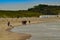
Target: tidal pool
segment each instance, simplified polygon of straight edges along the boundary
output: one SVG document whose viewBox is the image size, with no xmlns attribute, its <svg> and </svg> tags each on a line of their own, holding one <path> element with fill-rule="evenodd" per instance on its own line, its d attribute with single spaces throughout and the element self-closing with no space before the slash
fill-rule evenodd
<svg viewBox="0 0 60 40">
<path fill-rule="evenodd" d="M 60 22 L 46 22 L 48 23 L 44 23 L 34 24 L 24 25 L 17 27 L 16 27 L 11 30 L 12 32 L 23 33 L 31 34 L 32 35 L 31 39 L 28 40 L 60 40 Z"/>
</svg>

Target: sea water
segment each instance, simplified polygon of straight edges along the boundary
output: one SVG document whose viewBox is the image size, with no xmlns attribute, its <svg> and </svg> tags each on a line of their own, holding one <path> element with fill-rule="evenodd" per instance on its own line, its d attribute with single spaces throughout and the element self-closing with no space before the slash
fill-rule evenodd
<svg viewBox="0 0 60 40">
<path fill-rule="evenodd" d="M 60 23 L 58 22 L 46 22 L 48 23 L 44 23 L 34 24 L 24 25 L 17 27 L 16 27 L 11 30 L 12 32 L 23 33 L 31 34 L 32 35 L 31 39 L 28 40 L 60 40 Z"/>
</svg>

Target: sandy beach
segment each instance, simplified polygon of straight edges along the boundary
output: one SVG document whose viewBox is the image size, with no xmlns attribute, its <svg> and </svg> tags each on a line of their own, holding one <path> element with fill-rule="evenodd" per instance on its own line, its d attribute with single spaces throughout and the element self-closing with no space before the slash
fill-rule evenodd
<svg viewBox="0 0 60 40">
<path fill-rule="evenodd" d="M 60 18 L 37 18 L 33 17 L 31 18 L 0 18 L 0 33 L 1 37 L 0 35 L 0 40 L 25 40 L 30 38 L 31 36 L 31 34 L 26 33 L 28 34 L 22 33 L 15 33 L 10 31 L 12 28 L 23 25 L 22 22 L 24 20 L 28 21 L 27 22 L 27 25 L 30 24 L 40 23 L 45 22 L 55 22 L 59 21 L 60 23 Z M 10 22 L 10 26 L 7 25 L 8 21 Z M 30 22 L 31 23 L 28 22 L 29 20 Z M 11 26 L 12 26 L 12 27 L 11 28 Z"/>
</svg>

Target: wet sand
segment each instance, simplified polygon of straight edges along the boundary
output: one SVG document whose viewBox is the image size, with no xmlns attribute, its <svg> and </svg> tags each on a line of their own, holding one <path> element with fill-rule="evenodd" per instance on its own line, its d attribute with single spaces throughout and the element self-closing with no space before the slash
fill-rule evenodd
<svg viewBox="0 0 60 40">
<path fill-rule="evenodd" d="M 32 40 L 60 40 L 60 22 L 46 22 L 48 23 L 43 23 L 35 24 L 25 25 L 24 27 L 24 25 L 16 27 L 11 30 L 13 32 L 15 32 L 20 33 L 18 32 L 23 33 L 28 33 L 32 35 L 33 36 L 29 39 Z"/>
</svg>

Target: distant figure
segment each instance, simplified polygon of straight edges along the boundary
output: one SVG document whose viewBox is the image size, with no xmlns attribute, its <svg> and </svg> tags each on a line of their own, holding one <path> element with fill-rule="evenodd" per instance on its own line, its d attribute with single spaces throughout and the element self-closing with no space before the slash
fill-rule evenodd
<svg viewBox="0 0 60 40">
<path fill-rule="evenodd" d="M 29 22 L 30 24 L 30 19 Z"/>
<path fill-rule="evenodd" d="M 22 24 L 26 25 L 27 21 L 22 21 Z"/>
<path fill-rule="evenodd" d="M 7 25 L 10 26 L 10 22 L 9 21 Z"/>
</svg>

